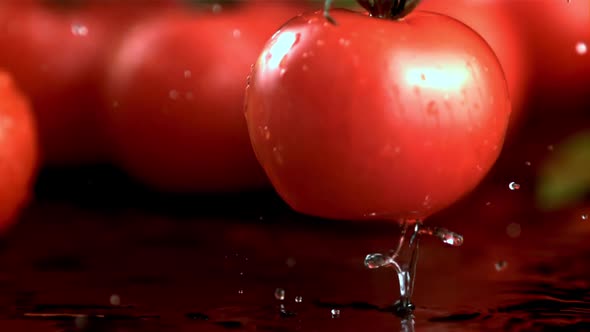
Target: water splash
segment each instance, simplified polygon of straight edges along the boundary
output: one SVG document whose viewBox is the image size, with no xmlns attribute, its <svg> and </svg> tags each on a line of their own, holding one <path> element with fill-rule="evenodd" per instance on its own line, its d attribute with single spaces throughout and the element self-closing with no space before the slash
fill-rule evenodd
<svg viewBox="0 0 590 332">
<path fill-rule="evenodd" d="M 412 304 L 411 299 L 414 289 L 415 276 L 419 250 L 419 240 L 422 235 L 432 236 L 437 238 L 447 245 L 456 246 L 461 246 L 463 243 L 463 237 L 459 234 L 450 231 L 444 228 L 424 226 L 420 220 L 404 220 L 401 225 L 402 231 L 397 247 L 388 254 L 376 253 L 368 254 L 365 258 L 364 264 L 367 268 L 374 269 L 385 267 L 393 267 L 396 271 L 398 279 L 400 292 L 400 299 L 394 304 L 393 311 L 399 316 L 403 318 L 402 325 L 402 331 L 413 331 L 413 312 L 416 307 Z"/>
</svg>

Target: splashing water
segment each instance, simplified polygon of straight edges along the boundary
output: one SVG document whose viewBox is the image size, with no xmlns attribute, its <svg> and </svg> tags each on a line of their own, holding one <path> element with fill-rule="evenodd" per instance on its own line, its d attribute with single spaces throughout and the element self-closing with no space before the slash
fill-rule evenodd
<svg viewBox="0 0 590 332">
<path fill-rule="evenodd" d="M 281 288 L 277 288 L 274 293 L 275 299 L 280 300 L 278 301 L 283 301 L 285 298 L 285 290 Z"/>
<path fill-rule="evenodd" d="M 413 311 L 415 307 L 411 302 L 411 298 L 414 288 L 415 276 L 418 257 L 419 240 L 422 235 L 432 236 L 437 238 L 447 245 L 456 246 L 461 246 L 463 243 L 463 237 L 459 234 L 450 231 L 444 228 L 423 226 L 420 220 L 404 220 L 401 225 L 402 231 L 399 242 L 396 249 L 391 251 L 390 254 L 375 253 L 369 254 L 365 257 L 364 263 L 367 268 L 372 269 L 383 267 L 393 267 L 396 271 L 398 279 L 400 291 L 400 298 L 394 305 L 394 312 L 399 316 L 404 318 L 402 325 L 404 331 L 413 331 Z"/>
<path fill-rule="evenodd" d="M 514 182 L 510 182 L 509 185 L 508 184 L 510 190 L 516 190 L 520 189 L 520 184 L 517 183 L 513 181 Z"/>
</svg>

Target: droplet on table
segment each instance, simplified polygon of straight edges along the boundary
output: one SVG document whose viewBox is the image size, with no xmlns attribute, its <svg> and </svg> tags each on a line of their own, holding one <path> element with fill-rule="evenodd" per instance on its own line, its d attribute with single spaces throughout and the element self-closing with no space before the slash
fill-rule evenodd
<svg viewBox="0 0 590 332">
<path fill-rule="evenodd" d="M 338 309 L 331 309 L 331 314 L 332 318 L 339 318 L 340 316 L 340 310 Z"/>
<path fill-rule="evenodd" d="M 508 263 L 506 261 L 502 260 L 495 263 L 495 267 L 496 271 L 501 271 L 505 269 L 507 267 Z"/>
<path fill-rule="evenodd" d="M 114 306 L 119 306 L 121 301 L 120 298 L 120 296 L 116 294 L 114 294 L 110 296 L 110 304 Z"/>
<path fill-rule="evenodd" d="M 275 299 L 282 301 L 284 300 L 285 296 L 285 290 L 281 288 L 276 288 L 274 293 Z"/>
</svg>

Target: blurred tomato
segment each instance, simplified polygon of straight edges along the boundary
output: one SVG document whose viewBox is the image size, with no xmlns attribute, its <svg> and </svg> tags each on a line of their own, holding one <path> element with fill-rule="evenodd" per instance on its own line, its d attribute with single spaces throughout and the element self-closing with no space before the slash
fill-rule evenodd
<svg viewBox="0 0 590 332">
<path fill-rule="evenodd" d="M 19 86 L 30 96 L 33 108 L 38 118 L 43 157 L 48 162 L 54 164 L 70 163 L 97 158 L 100 143 L 94 135 L 96 122 L 93 113 L 96 103 L 96 69 L 106 36 L 97 21 L 84 17 L 79 17 L 73 14 L 38 6 L 12 5 L 0 5 L 0 65 L 11 72 Z"/>
<path fill-rule="evenodd" d="M 139 7 L 131 4 L 122 5 L 110 4 L 78 4 L 74 6 L 38 4 L 43 1 L 26 0 L 27 2 L 12 1 L 0 3 L 0 65 L 12 73 L 16 82 L 30 96 L 34 112 L 38 118 L 43 158 L 47 163 L 61 165 L 100 161 L 104 160 L 103 139 L 97 126 L 97 115 L 100 98 L 99 94 L 105 59 L 111 51 L 113 42 L 121 34 L 121 30 L 148 11 L 148 6 Z"/>
<path fill-rule="evenodd" d="M 512 1 L 510 5 L 515 14 L 513 21 L 519 22 L 520 32 L 524 37 L 525 45 L 531 50 L 532 55 L 529 59 L 533 66 L 532 89 L 537 92 L 535 96 L 546 102 L 550 102 L 561 114 L 568 111 L 566 105 L 577 107 L 584 113 L 588 110 L 579 108 L 580 102 L 589 100 L 590 88 L 590 55 L 587 49 L 590 44 L 590 1 L 586 0 L 556 1 L 548 0 L 534 2 L 518 1 Z"/>
<path fill-rule="evenodd" d="M 247 4 L 230 9 L 218 7 L 212 12 L 195 15 L 180 12 L 166 15 L 137 27 L 125 39 L 114 58 L 105 89 L 106 103 L 111 106 L 105 117 L 105 125 L 112 140 L 111 144 L 114 160 L 133 176 L 156 188 L 171 191 L 237 191 L 266 186 L 267 180 L 255 158 L 249 140 L 243 112 L 244 89 L 248 72 L 265 43 L 284 22 L 301 11 L 301 7 L 272 4 Z"/>
<path fill-rule="evenodd" d="M 513 19 L 509 11 L 514 0 L 456 0 L 452 1 L 444 0 L 424 0 L 417 9 L 442 13 L 452 17 L 468 25 L 484 38 L 496 54 L 503 68 L 508 83 L 512 107 L 511 123 L 509 128 L 509 132 L 516 130 L 523 119 L 525 108 L 524 102 L 527 97 L 526 86 L 530 73 L 528 48 L 524 44 L 523 36 L 517 32 L 523 23 Z"/>
<path fill-rule="evenodd" d="M 0 70 L 0 233 L 4 231 L 14 220 L 21 208 L 28 200 L 37 165 L 38 152 L 37 147 L 37 137 L 35 129 L 34 117 L 31 113 L 28 100 L 15 88 L 11 76 Z"/>
</svg>

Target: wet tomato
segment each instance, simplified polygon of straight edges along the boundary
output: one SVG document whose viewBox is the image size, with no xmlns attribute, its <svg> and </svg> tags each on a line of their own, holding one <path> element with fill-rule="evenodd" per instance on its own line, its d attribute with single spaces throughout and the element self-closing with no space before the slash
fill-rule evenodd
<svg viewBox="0 0 590 332">
<path fill-rule="evenodd" d="M 291 207 L 302 213 L 333 219 L 373 219 L 424 218 L 451 204 L 478 184 L 494 163 L 502 146 L 510 114 L 510 105 L 507 84 L 498 60 L 486 42 L 467 26 L 446 16 L 415 11 L 401 20 L 378 19 L 359 13 L 340 10 L 332 13 L 338 25 L 329 24 L 320 13 L 306 14 L 295 18 L 281 28 L 267 44 L 253 68 L 247 90 L 245 111 L 252 144 L 259 160 L 277 191 Z"/>
<path fill-rule="evenodd" d="M 165 15 L 135 28 L 125 39 L 112 62 L 105 90 L 105 101 L 109 105 L 104 122 L 111 140 L 111 147 L 114 161 L 141 181 L 157 189 L 169 191 L 238 191 L 267 186 L 268 182 L 252 151 L 242 110 L 245 84 L 249 70 L 265 43 L 282 23 L 299 12 L 299 7 L 266 4 L 238 6 L 232 9 L 223 8 L 219 13 L 199 13 L 195 15 L 185 12 Z"/>
<path fill-rule="evenodd" d="M 452 1 L 444 0 L 424 0 L 420 5 L 420 10 L 431 11 L 448 15 L 468 25 L 485 39 L 495 52 L 503 68 L 508 84 L 512 106 L 512 112 L 509 131 L 517 130 L 524 120 L 526 108 L 525 102 L 527 98 L 527 84 L 530 80 L 530 58 L 529 49 L 525 44 L 525 35 L 518 33 L 522 25 L 522 21 L 515 20 L 512 11 L 513 6 L 509 3 L 513 0 L 481 0 L 477 1 L 461 0 Z"/>
<path fill-rule="evenodd" d="M 21 208 L 29 199 L 31 188 L 37 168 L 38 155 L 36 130 L 34 118 L 27 99 L 15 86 L 10 76 L 4 72 L 0 70 L 0 203 L 0 233 L 4 232 L 14 221 Z"/>
</svg>

